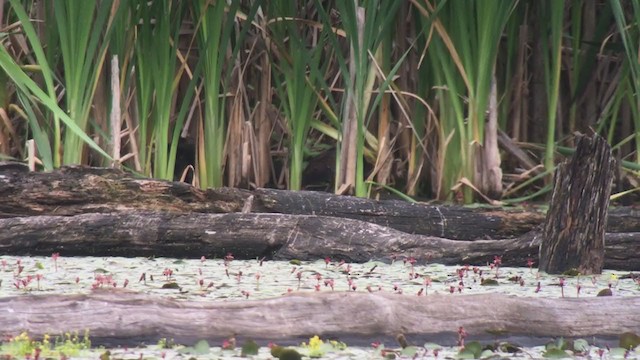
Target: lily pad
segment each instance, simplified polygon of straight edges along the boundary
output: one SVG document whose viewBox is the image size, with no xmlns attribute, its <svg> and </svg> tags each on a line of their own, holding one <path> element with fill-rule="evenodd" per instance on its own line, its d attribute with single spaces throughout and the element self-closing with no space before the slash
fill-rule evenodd
<svg viewBox="0 0 640 360">
<path fill-rule="evenodd" d="M 635 333 L 630 332 L 626 332 L 620 335 L 619 345 L 621 348 L 628 349 L 633 349 L 640 345 L 640 336 L 639 336 Z"/>
<path fill-rule="evenodd" d="M 612 296 L 613 294 L 611 289 L 610 288 L 607 288 L 600 290 L 597 295 L 598 296 Z"/>
<path fill-rule="evenodd" d="M 548 350 L 547 350 L 543 353 L 543 357 L 547 358 L 558 359 L 569 358 L 573 357 L 570 354 L 563 350 L 558 348 L 552 348 Z"/>
<path fill-rule="evenodd" d="M 180 286 L 175 282 L 170 282 L 162 285 L 162 289 L 180 289 Z"/>
<path fill-rule="evenodd" d="M 252 340 L 247 340 L 243 345 L 241 351 L 241 355 L 242 357 L 246 357 L 249 355 L 257 355 L 259 351 L 259 346 L 256 342 Z"/>
</svg>

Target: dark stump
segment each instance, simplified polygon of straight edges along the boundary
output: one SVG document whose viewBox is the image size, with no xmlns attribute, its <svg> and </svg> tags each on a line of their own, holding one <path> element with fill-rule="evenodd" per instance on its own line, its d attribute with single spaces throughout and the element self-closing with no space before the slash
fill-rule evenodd
<svg viewBox="0 0 640 360">
<path fill-rule="evenodd" d="M 577 148 L 575 153 L 569 161 L 558 165 L 554 177 L 554 188 L 545 224 L 540 252 L 539 270 L 554 274 L 562 273 L 570 269 L 576 269 L 582 274 L 598 274 L 602 272 L 604 261 L 604 240 L 611 187 L 614 169 L 614 163 L 609 146 L 605 139 L 597 135 L 591 137 L 578 135 Z"/>
</svg>

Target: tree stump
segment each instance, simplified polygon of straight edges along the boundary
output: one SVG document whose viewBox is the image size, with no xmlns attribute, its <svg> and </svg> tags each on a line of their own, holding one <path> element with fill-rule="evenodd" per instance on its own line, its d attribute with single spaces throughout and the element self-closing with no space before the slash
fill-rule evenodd
<svg viewBox="0 0 640 360">
<path fill-rule="evenodd" d="M 546 219 L 540 251 L 539 270 L 552 274 L 559 274 L 571 269 L 576 269 L 582 274 L 598 274 L 602 272 L 604 261 L 604 239 L 611 187 L 613 178 L 614 163 L 609 146 L 606 140 L 596 134 L 592 137 L 577 135 L 577 150 L 570 160 L 557 166 L 554 176 L 554 188 Z"/>
</svg>

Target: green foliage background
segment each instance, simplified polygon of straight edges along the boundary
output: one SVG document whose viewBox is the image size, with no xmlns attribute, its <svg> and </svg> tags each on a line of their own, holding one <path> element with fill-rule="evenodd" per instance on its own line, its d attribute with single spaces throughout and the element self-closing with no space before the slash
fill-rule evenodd
<svg viewBox="0 0 640 360">
<path fill-rule="evenodd" d="M 89 0 L 7 0 L 0 14 L 0 154 L 5 159 L 30 160 L 46 171 L 67 164 L 124 167 L 142 175 L 168 179 L 186 178 L 201 187 L 220 186 L 302 188 L 323 183 L 332 192 L 371 196 L 385 190 L 437 199 L 470 202 L 478 199 L 516 201 L 537 197 L 550 189 L 549 179 L 555 165 L 572 151 L 574 132 L 598 133 L 609 141 L 621 165 L 618 190 L 638 190 L 640 165 L 640 66 L 637 45 L 640 41 L 640 1 L 466 0 L 231 1 Z"/>
</svg>

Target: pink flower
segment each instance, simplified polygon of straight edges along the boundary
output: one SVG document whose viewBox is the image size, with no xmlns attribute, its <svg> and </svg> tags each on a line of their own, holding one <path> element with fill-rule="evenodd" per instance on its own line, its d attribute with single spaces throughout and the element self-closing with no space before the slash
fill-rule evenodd
<svg viewBox="0 0 640 360">
<path fill-rule="evenodd" d="M 57 267 L 57 259 L 58 259 L 60 255 L 59 252 L 55 252 L 57 253 L 53 253 L 52 256 L 53 261 L 54 261 L 55 270 L 56 272 L 58 268 Z"/>
</svg>

